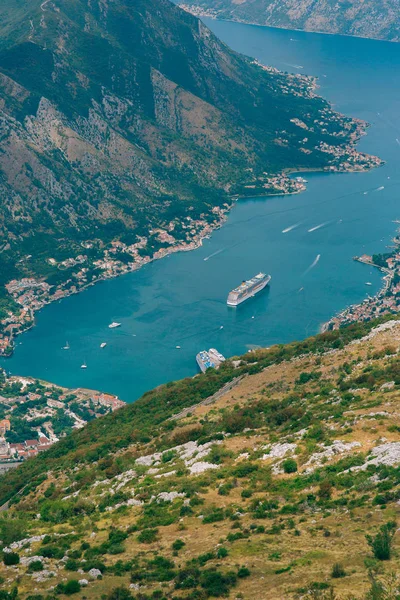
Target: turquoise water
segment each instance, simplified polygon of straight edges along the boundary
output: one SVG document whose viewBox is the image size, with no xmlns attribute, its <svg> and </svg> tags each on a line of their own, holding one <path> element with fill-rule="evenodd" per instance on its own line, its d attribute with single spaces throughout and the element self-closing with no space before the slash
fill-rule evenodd
<svg viewBox="0 0 400 600">
<path fill-rule="evenodd" d="M 395 231 L 394 219 L 400 218 L 400 123 L 400 45 L 360 39 L 285 31 L 238 24 L 205 20 L 215 33 L 235 49 L 281 69 L 320 76 L 321 94 L 333 102 L 338 110 L 368 120 L 372 125 L 359 147 L 387 160 L 385 167 L 363 174 L 307 174 L 308 190 L 301 195 L 240 201 L 232 211 L 226 224 L 196 251 L 178 254 L 147 266 L 138 272 L 102 283 L 82 293 L 47 307 L 37 315 L 37 326 L 18 339 L 14 357 L 1 363 L 14 373 L 38 377 L 67 386 L 83 386 L 115 393 L 127 401 L 133 401 L 144 392 L 161 383 L 197 373 L 195 355 L 199 350 L 214 346 L 228 356 L 245 352 L 248 348 L 299 339 L 315 333 L 332 314 L 378 290 L 382 281 L 379 273 L 352 261 L 355 254 L 384 251 Z M 226 293 L 244 278 L 248 278 L 261 270 L 273 275 L 270 288 L 234 310 L 226 306 Z M 122 322 L 122 328 L 109 331 L 108 324 L 114 320 Z M 86 372 L 79 368 L 84 359 L 88 366 Z M 68 339 L 71 349 L 67 351 L 61 349 Z M 107 341 L 107 347 L 100 351 L 99 344 Z M 323 223 L 319 230 L 307 231 Z M 366 280 L 372 282 L 372 287 L 365 287 Z M 294 225 L 288 233 L 281 232 Z"/>
</svg>

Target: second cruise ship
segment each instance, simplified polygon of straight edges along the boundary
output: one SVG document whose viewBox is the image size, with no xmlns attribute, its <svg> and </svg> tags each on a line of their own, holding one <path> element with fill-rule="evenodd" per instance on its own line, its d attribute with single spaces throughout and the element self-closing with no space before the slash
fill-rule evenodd
<svg viewBox="0 0 400 600">
<path fill-rule="evenodd" d="M 252 297 L 266 287 L 271 280 L 271 276 L 260 272 L 255 276 L 247 281 L 243 281 L 240 285 L 232 290 L 229 294 L 227 300 L 227 304 L 230 306 L 236 306 L 240 304 L 249 298 Z"/>
</svg>

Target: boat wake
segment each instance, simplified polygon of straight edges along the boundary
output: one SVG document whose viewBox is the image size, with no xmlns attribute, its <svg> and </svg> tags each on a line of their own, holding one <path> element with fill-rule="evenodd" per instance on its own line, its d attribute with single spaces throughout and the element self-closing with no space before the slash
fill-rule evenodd
<svg viewBox="0 0 400 600">
<path fill-rule="evenodd" d="M 225 248 L 221 249 L 204 258 L 204 259 L 202 260 L 207 261 L 211 258 L 219 254 L 224 251 Z"/>
<path fill-rule="evenodd" d="M 309 229 L 308 228 L 308 232 L 312 232 L 317 230 L 325 226 L 329 223 L 329 221 L 317 225 Z"/>
<path fill-rule="evenodd" d="M 304 69 L 304 67 L 300 65 L 297 65 L 284 62 L 283 64 L 292 68 L 299 69 Z"/>
<path fill-rule="evenodd" d="M 299 223 L 292 225 L 288 227 L 283 230 L 282 231 L 283 234 L 287 233 L 298 227 L 300 225 L 300 221 Z"/>
<path fill-rule="evenodd" d="M 322 255 L 318 254 L 310 266 L 308 267 L 304 273 L 304 275 L 306 274 L 317 265 L 320 259 L 321 256 Z"/>
</svg>

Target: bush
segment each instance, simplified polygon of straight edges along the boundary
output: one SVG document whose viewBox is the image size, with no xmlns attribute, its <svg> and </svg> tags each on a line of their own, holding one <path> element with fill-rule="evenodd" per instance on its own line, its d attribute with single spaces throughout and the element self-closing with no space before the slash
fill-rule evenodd
<svg viewBox="0 0 400 600">
<path fill-rule="evenodd" d="M 141 543 L 151 543 L 157 540 L 158 536 L 158 529 L 145 529 L 137 536 L 137 540 Z"/>
<path fill-rule="evenodd" d="M 371 548 L 375 558 L 379 560 L 391 560 L 393 538 L 396 528 L 396 522 L 391 521 L 381 526 L 379 532 L 374 536 L 367 535 L 366 538 L 368 543 Z"/>
<path fill-rule="evenodd" d="M 245 578 L 249 576 L 250 576 L 250 571 L 247 567 L 243 566 L 239 568 L 237 575 L 240 578 Z"/>
<path fill-rule="evenodd" d="M 172 545 L 172 549 L 177 552 L 186 545 L 184 541 L 180 539 L 176 539 L 173 543 Z"/>
<path fill-rule="evenodd" d="M 19 564 L 20 560 L 19 554 L 12 552 L 8 552 L 3 554 L 3 560 L 4 564 L 8 566 L 15 565 Z"/>
<path fill-rule="evenodd" d="M 220 597 L 221 596 L 227 596 L 231 587 L 236 584 L 236 575 L 233 573 L 229 573 L 225 575 L 215 570 L 210 569 L 210 570 L 205 571 L 201 574 L 200 581 L 201 586 L 206 592 L 210 596 Z"/>
<path fill-rule="evenodd" d="M 338 563 L 335 563 L 332 568 L 331 575 L 332 578 L 341 578 L 346 576 L 346 573 L 342 565 Z"/>
<path fill-rule="evenodd" d="M 71 580 L 65 583 L 66 584 L 60 583 L 58 584 L 55 589 L 58 594 L 72 595 L 79 592 L 81 588 L 79 581 L 75 580 Z"/>
<path fill-rule="evenodd" d="M 297 463 L 293 458 L 289 458 L 285 460 L 284 460 L 282 464 L 282 465 L 284 472 L 288 474 L 296 472 L 298 467 L 297 468 Z"/>
<path fill-rule="evenodd" d="M 319 488 L 318 495 L 320 500 L 322 501 L 326 501 L 330 499 L 331 497 L 332 491 L 332 487 L 333 487 L 330 481 L 328 480 L 323 480 L 320 485 Z"/>
<path fill-rule="evenodd" d="M 217 551 L 217 558 L 222 559 L 220 558 L 225 558 L 228 554 L 228 550 L 224 547 L 219 547 Z"/>
<path fill-rule="evenodd" d="M 35 560 L 30 563 L 28 567 L 28 572 L 38 572 L 43 570 L 43 563 L 39 560 Z"/>
</svg>

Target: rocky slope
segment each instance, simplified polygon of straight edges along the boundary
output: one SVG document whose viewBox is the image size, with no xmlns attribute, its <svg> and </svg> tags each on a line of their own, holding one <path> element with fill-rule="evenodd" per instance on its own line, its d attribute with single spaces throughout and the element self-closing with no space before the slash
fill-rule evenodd
<svg viewBox="0 0 400 600">
<path fill-rule="evenodd" d="M 250 185 L 265 191 L 265 179 L 285 168 L 369 168 L 368 158 L 352 155 L 354 143 L 360 133 L 360 125 L 333 112 L 327 103 L 314 95 L 311 80 L 285 76 L 272 69 L 264 69 L 227 48 L 198 20 L 166 0 L 32 0 L 26 4 L 17 0 L 4 0 L 0 7 L 0 232 L 3 240 L 0 249 L 0 288 L 11 279 L 29 275 L 47 278 L 52 285 L 80 276 L 74 272 L 60 273 L 60 266 L 85 253 L 87 262 L 83 276 L 89 282 L 96 276 L 95 261 L 105 258 L 105 250 L 112 240 L 121 240 L 128 246 L 149 238 L 156 226 L 173 233 L 173 243 L 187 242 L 187 233 L 181 227 L 184 218 L 214 222 L 220 217 L 212 210 L 230 202 L 229 195 Z M 155 237 L 140 253 L 151 255 L 170 244 Z M 16 306 L 0 297 L 0 316 Z M 133 256 L 124 254 L 117 267 L 136 260 Z"/>
<path fill-rule="evenodd" d="M 400 5 L 398 0 L 347 0 L 343 1 L 329 0 L 200 0 L 194 3 L 178 3 L 194 14 L 203 14 L 224 19 L 290 29 L 299 29 L 309 31 L 350 35 L 394 41 L 400 41 Z"/>
<path fill-rule="evenodd" d="M 44 600 L 72 594 L 81 599 L 204 599 L 222 596 L 247 599 L 396 599 L 400 590 L 399 572 L 398 539 L 395 522 L 399 512 L 400 425 L 398 412 L 400 324 L 399 320 L 355 325 L 300 342 L 249 353 L 195 378 L 162 386 L 135 403 L 97 420 L 0 479 L 0 500 L 11 500 L 11 506 L 0 522 L 0 533 L 3 544 L 3 563 L 0 569 L 4 598 Z"/>
</svg>

